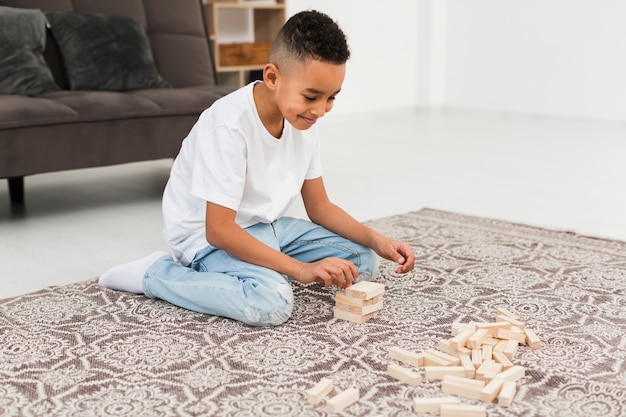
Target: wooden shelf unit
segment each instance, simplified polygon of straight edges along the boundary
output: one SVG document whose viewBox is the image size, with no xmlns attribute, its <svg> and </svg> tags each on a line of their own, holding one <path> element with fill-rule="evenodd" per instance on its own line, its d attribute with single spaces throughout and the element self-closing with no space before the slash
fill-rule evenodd
<svg viewBox="0 0 626 417">
<path fill-rule="evenodd" d="M 221 65 L 220 60 L 220 45 L 232 42 L 225 42 L 220 36 L 222 21 L 227 14 L 237 12 L 251 15 L 252 31 L 247 35 L 252 35 L 251 43 L 262 42 L 271 43 L 286 20 L 285 0 L 277 0 L 273 2 L 258 0 L 204 0 L 205 14 L 210 41 L 214 52 L 216 68 L 218 76 L 218 82 L 225 85 L 242 86 L 248 82 L 248 76 L 251 71 L 262 70 L 264 64 L 257 63 L 247 64 L 243 62 L 239 65 Z"/>
</svg>

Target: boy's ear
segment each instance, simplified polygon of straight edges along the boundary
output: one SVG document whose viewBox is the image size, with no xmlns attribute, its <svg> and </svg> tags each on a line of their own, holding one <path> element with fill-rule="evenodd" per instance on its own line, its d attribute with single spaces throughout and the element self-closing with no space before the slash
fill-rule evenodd
<svg viewBox="0 0 626 417">
<path fill-rule="evenodd" d="M 279 74 L 279 70 L 275 64 L 270 63 L 265 65 L 263 72 L 263 80 L 267 87 L 272 90 L 275 89 L 277 81 Z"/>
</svg>

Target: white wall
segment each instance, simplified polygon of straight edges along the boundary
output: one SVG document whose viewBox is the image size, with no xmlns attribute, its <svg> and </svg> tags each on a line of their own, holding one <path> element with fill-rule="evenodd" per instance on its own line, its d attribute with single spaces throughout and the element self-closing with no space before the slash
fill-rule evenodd
<svg viewBox="0 0 626 417">
<path fill-rule="evenodd" d="M 417 61 L 417 2 L 410 0 L 360 0 L 356 1 L 340 0 L 287 0 L 287 15 L 290 16 L 302 10 L 315 9 L 327 14 L 336 20 L 347 36 L 352 55 L 347 65 L 346 80 L 334 106 L 333 113 L 353 113 L 416 106 L 417 77 L 416 73 Z"/>
<path fill-rule="evenodd" d="M 348 74 L 335 112 L 350 113 L 407 107 L 459 108 L 591 119 L 626 121 L 626 5 L 624 0 L 459 0 L 287 0 L 287 14 L 291 15 L 301 10 L 313 8 L 327 13 L 337 20 L 348 36 L 353 55 L 348 64 Z"/>
<path fill-rule="evenodd" d="M 608 120 L 626 120 L 626 2 L 619 0 L 443 0 L 447 5 L 445 69 L 444 81 L 445 89 L 444 106 Z"/>
</svg>

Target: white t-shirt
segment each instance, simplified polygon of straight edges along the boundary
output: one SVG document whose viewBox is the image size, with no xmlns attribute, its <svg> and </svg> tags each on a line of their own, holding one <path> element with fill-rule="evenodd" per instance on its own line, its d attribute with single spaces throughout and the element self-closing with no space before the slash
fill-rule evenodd
<svg viewBox="0 0 626 417">
<path fill-rule="evenodd" d="M 163 196 L 164 238 L 182 264 L 189 265 L 197 251 L 208 245 L 205 234 L 205 217 L 207 201 L 229 208 L 236 211 L 236 223 L 244 228 L 260 222 L 269 223 L 284 215 L 292 201 L 298 196 L 304 181 L 321 176 L 319 140 L 314 126 L 307 130 L 296 130 L 285 120 L 282 138 L 276 139 L 265 129 L 257 112 L 253 97 L 253 82 L 217 101 L 202 113 L 199 119 L 184 140 L 180 151 L 174 162 Z"/>
</svg>

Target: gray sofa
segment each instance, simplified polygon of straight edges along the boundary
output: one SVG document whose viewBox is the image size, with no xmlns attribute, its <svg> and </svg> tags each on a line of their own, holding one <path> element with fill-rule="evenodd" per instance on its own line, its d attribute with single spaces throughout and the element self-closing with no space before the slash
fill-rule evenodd
<svg viewBox="0 0 626 417">
<path fill-rule="evenodd" d="M 213 61 L 203 17 L 203 8 L 199 0 L 0 0 L 0 6 L 56 12 L 94 13 L 136 18 L 145 30 L 154 64 L 161 77 L 169 84 L 171 88 L 149 88 L 121 91 L 101 91 L 74 89 L 67 77 L 67 62 L 50 27 L 46 29 L 45 60 L 59 89 L 39 95 L 0 94 L 0 179 L 8 178 L 11 201 L 15 203 L 24 201 L 24 176 L 56 171 L 111 165 L 176 157 L 182 141 L 202 111 L 219 98 L 233 90 L 229 87 L 217 86 Z"/>
</svg>

